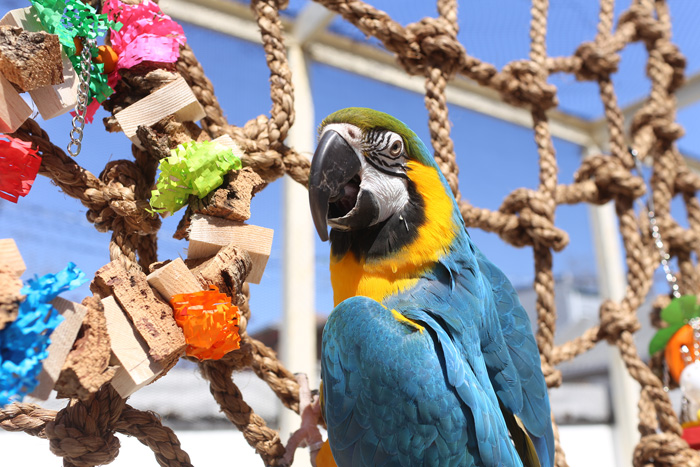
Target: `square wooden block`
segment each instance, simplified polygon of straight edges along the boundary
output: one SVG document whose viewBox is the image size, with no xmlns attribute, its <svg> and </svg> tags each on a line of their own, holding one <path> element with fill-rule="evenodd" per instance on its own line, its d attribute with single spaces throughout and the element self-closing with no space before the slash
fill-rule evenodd
<svg viewBox="0 0 700 467">
<path fill-rule="evenodd" d="M 222 247 L 232 243 L 249 253 L 252 263 L 252 269 L 245 281 L 259 285 L 270 254 L 274 231 L 270 229 L 216 217 L 195 214 L 192 218 L 189 239 L 188 258 L 193 259 L 209 257 L 217 253 Z"/>
</svg>

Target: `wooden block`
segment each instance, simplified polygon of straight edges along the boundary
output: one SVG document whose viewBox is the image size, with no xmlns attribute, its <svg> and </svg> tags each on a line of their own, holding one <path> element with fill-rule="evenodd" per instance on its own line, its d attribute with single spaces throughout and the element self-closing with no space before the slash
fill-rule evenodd
<svg viewBox="0 0 700 467">
<path fill-rule="evenodd" d="M 162 365 L 149 356 L 149 350 L 148 346 L 142 337 L 132 326 L 129 320 L 114 298 L 110 296 L 102 300 L 108 330 L 111 342 L 112 353 L 116 358 L 120 366 L 111 382 L 112 385 L 123 399 L 127 397 L 137 390 L 153 381 L 164 369 Z"/>
<path fill-rule="evenodd" d="M 252 283 L 259 284 L 270 255 L 274 230 L 266 228 L 220 218 L 197 214 L 192 217 L 189 239 L 188 258 L 193 259 L 206 257 L 214 255 L 222 247 L 232 243 L 249 253 L 252 263 L 252 269 L 245 281 Z"/>
<path fill-rule="evenodd" d="M 61 54 L 63 84 L 42 87 L 29 92 L 42 118 L 47 120 L 72 110 L 77 104 L 77 95 L 79 83 L 79 79 L 70 61 L 63 50 Z M 0 25 L 16 26 L 32 32 L 43 31 L 44 29 L 33 7 L 31 6 L 22 9 L 10 10 L 0 21 Z"/>
<path fill-rule="evenodd" d="M 119 304 L 124 310 L 137 331 L 146 343 L 150 357 L 167 369 L 171 368 L 183 353 L 186 346 L 184 334 L 175 321 L 172 309 L 163 299 L 156 295 L 149 285 L 144 274 L 139 272 L 127 272 L 118 261 L 113 261 L 97 271 L 91 289 L 104 299 L 111 291 Z"/>
<path fill-rule="evenodd" d="M 92 398 L 101 387 L 112 379 L 117 370 L 118 366 L 110 366 L 111 354 L 111 345 L 102 303 L 97 297 L 92 296 L 84 299 L 82 303 L 87 309 L 87 313 L 80 328 L 78 336 L 65 362 L 55 387 L 59 398 L 77 398 L 84 401 Z"/>
<path fill-rule="evenodd" d="M 49 356 L 42 362 L 43 368 L 38 378 L 39 384 L 30 395 L 41 400 L 46 400 L 53 389 L 68 355 L 75 341 L 84 318 L 87 313 L 87 308 L 79 304 L 57 297 L 51 303 L 64 318 L 64 319 L 50 336 L 51 342 L 48 348 Z"/>
<path fill-rule="evenodd" d="M 136 135 L 136 131 L 139 125 L 149 126 L 172 114 L 180 121 L 197 121 L 205 116 L 204 110 L 184 78 L 179 76 L 176 80 L 158 89 L 151 94 L 114 115 L 122 129 L 128 138 L 138 145 L 142 144 Z"/>
<path fill-rule="evenodd" d="M 14 239 L 0 239 L 0 267 L 6 268 L 15 273 L 18 278 L 26 271 L 26 266 L 21 256 Z"/>
<path fill-rule="evenodd" d="M 0 75 L 0 132 L 5 133 L 11 133 L 17 130 L 27 118 L 31 116 L 32 112 L 30 108 L 8 80 L 4 76 Z"/>
<path fill-rule="evenodd" d="M 190 293 L 198 292 L 203 290 L 202 286 L 185 264 L 181 258 L 178 258 L 156 270 L 147 276 L 148 283 L 160 293 L 162 297 L 169 301 L 177 294 Z"/>
<path fill-rule="evenodd" d="M 31 32 L 18 27 L 7 25 L 0 25 L 0 72 L 11 82 L 23 91 L 30 91 L 41 87 L 62 84 L 62 75 L 61 46 L 57 35 L 49 34 L 44 31 Z"/>
<path fill-rule="evenodd" d="M 236 143 L 229 135 L 225 134 L 211 141 L 220 144 L 225 147 L 232 149 L 234 155 L 242 159 L 245 155 L 245 154 L 237 143 Z"/>
</svg>

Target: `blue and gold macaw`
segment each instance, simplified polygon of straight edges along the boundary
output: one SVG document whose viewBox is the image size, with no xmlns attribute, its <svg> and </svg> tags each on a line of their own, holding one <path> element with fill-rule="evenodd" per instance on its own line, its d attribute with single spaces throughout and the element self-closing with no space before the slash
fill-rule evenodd
<svg viewBox="0 0 700 467">
<path fill-rule="evenodd" d="M 424 143 L 404 123 L 386 114 L 366 108 L 349 108 L 332 113 L 321 125 L 319 143 L 312 162 L 309 183 L 310 208 L 318 232 L 323 241 L 328 239 L 327 226 L 331 226 L 331 274 L 335 306 L 324 329 L 322 347 L 322 388 L 323 410 L 332 454 L 338 466 L 413 465 L 454 466 L 553 466 L 554 447 L 548 395 L 530 322 L 509 280 L 472 243 L 450 189 Z"/>
</svg>

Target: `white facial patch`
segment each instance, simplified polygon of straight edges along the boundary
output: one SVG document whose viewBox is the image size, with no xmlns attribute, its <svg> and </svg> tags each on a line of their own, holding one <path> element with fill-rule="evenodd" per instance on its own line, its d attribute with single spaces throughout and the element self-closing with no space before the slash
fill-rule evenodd
<svg viewBox="0 0 700 467">
<path fill-rule="evenodd" d="M 409 197 L 408 193 L 406 180 L 401 177 L 388 175 L 378 170 L 368 163 L 364 157 L 361 157 L 360 187 L 361 191 L 368 191 L 372 193 L 376 199 L 379 205 L 379 213 L 378 222 L 382 222 L 395 213 L 401 211 L 409 201 Z"/>
<path fill-rule="evenodd" d="M 379 217 L 377 222 L 381 222 L 387 219 L 393 214 L 402 210 L 409 201 L 406 181 L 403 177 L 389 175 L 378 170 L 368 163 L 362 152 L 363 145 L 362 132 L 358 127 L 348 123 L 335 123 L 326 125 L 321 136 L 331 129 L 341 135 L 352 147 L 361 163 L 361 169 L 359 175 L 361 180 L 360 191 L 367 191 L 373 194 L 379 205 Z M 353 215 L 353 209 L 345 216 Z"/>
</svg>

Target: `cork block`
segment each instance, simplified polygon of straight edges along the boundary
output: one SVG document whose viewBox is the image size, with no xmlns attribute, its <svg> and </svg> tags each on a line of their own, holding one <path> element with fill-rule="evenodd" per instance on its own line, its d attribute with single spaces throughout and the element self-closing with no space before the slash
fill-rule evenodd
<svg viewBox="0 0 700 467">
<path fill-rule="evenodd" d="M 104 310 L 101 300 L 93 296 L 84 299 L 82 303 L 87 309 L 87 313 L 78 332 L 78 337 L 68 355 L 55 386 L 59 398 L 77 398 L 84 401 L 92 398 L 97 391 L 114 377 L 118 367 L 110 365 L 111 355 L 111 343 L 107 327 Z"/>
<path fill-rule="evenodd" d="M 0 239 L 0 267 L 11 270 L 19 278 L 26 270 L 26 266 L 21 256 L 14 239 Z"/>
<path fill-rule="evenodd" d="M 62 75 L 61 48 L 57 35 L 49 34 L 44 31 L 31 32 L 18 27 L 7 25 L 0 25 L 0 72 L 11 82 L 23 91 L 30 91 L 41 87 L 61 84 L 63 80 Z"/>
<path fill-rule="evenodd" d="M 111 343 L 112 354 L 119 366 L 111 382 L 112 385 L 122 398 L 126 398 L 142 387 L 153 381 L 165 368 L 149 356 L 149 348 L 145 341 L 132 325 L 122 309 L 113 296 L 102 299 L 104 312 Z"/>
<path fill-rule="evenodd" d="M 51 302 L 64 319 L 50 336 L 51 342 L 47 350 L 49 355 L 42 363 L 43 367 L 38 379 L 39 384 L 30 395 L 41 400 L 47 400 L 59 377 L 61 370 L 74 343 L 87 312 L 87 308 L 79 304 L 57 297 Z"/>
<path fill-rule="evenodd" d="M 246 251 L 250 256 L 252 263 L 252 267 L 246 281 L 255 284 L 259 284 L 270 255 L 274 230 L 266 228 L 220 218 L 197 214 L 192 217 L 190 229 L 188 255 L 189 259 L 205 258 L 214 255 L 223 247 L 231 243 Z"/>
<path fill-rule="evenodd" d="M 185 264 L 181 258 L 178 258 L 151 273 L 147 277 L 148 283 L 161 294 L 163 298 L 170 302 L 176 294 L 192 293 L 204 290 L 199 282 Z"/>
<path fill-rule="evenodd" d="M 180 76 L 176 80 L 156 90 L 149 95 L 114 115 L 126 136 L 137 145 L 142 145 L 136 134 L 137 128 L 142 125 L 150 126 L 173 114 L 178 121 L 197 121 L 205 116 L 204 110 L 184 78 Z"/>
<path fill-rule="evenodd" d="M 97 271 L 91 289 L 104 299 L 111 293 L 125 312 L 136 331 L 144 340 L 147 346 L 149 356 L 165 368 L 170 369 L 184 352 L 186 344 L 182 330 L 176 324 L 171 307 L 151 289 L 144 274 L 138 271 L 128 273 L 118 261 L 113 261 Z"/>
<path fill-rule="evenodd" d="M 30 96 L 42 117 L 47 120 L 63 114 L 73 109 L 77 104 L 79 78 L 66 54 L 62 49 L 61 53 L 62 75 L 62 84 L 45 86 L 29 91 Z M 32 5 L 26 8 L 11 10 L 0 20 L 0 25 L 6 25 L 20 27 L 28 31 L 34 32 L 43 31 L 43 27 Z"/>
</svg>

